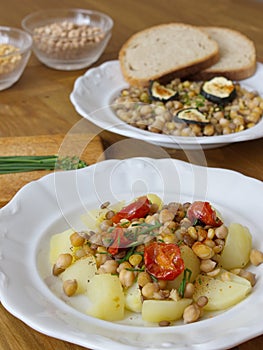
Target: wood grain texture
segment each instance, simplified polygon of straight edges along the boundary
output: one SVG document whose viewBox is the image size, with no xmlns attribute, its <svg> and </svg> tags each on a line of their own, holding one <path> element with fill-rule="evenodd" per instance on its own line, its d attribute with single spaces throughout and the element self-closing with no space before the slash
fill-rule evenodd
<svg viewBox="0 0 263 350">
<path fill-rule="evenodd" d="M 67 135 L 67 136 L 59 134 L 60 135 L 47 135 L 19 137 L 12 137 L 0 138 L 0 156 L 25 155 L 57 155 L 60 157 L 70 157 L 77 156 L 88 164 L 91 165 L 103 159 L 103 150 L 100 138 L 91 134 L 79 134 Z M 31 181 L 36 180 L 52 172 L 51 171 L 41 170 L 43 171 L 38 171 L 4 174 L 0 174 L 0 208 L 6 204 L 11 200 L 18 190 Z"/>
<path fill-rule="evenodd" d="M 31 136 L 39 138 L 59 134 L 63 137 L 53 144 L 50 137 L 49 142 L 55 147 L 71 134 L 83 133 L 100 137 L 103 141 L 105 150 L 104 154 L 98 139 L 90 140 L 85 140 L 82 146 L 86 145 L 88 155 L 93 157 L 91 163 L 104 158 L 125 158 L 133 156 L 149 156 L 158 158 L 167 156 L 188 161 L 197 164 L 228 168 L 256 178 L 263 181 L 263 159 L 262 155 L 263 139 L 235 144 L 218 149 L 199 152 L 191 151 L 164 149 L 137 141 L 126 139 L 102 130 L 80 117 L 71 104 L 69 97 L 76 79 L 88 69 L 68 72 L 50 69 L 39 62 L 33 53 L 24 73 L 19 81 L 9 89 L 0 92 L 0 140 L 6 138 L 4 154 L 10 154 L 14 151 L 13 144 L 14 140 L 7 138 L 19 136 L 24 137 Z M 168 0 L 164 1 L 156 0 L 78 0 L 77 7 L 93 9 L 107 13 L 114 19 L 113 35 L 102 57 L 92 67 L 97 66 L 108 60 L 117 59 L 119 50 L 123 43 L 134 33 L 153 25 L 175 21 L 204 26 L 224 26 L 241 31 L 255 42 L 258 61 L 263 62 L 263 26 L 262 22 L 263 2 L 258 0 L 222 0 L 218 1 L 204 0 Z M 32 329 L 13 316 L 0 305 L 0 350 L 79 350 L 85 348 L 43 335 Z M 77 6 L 71 0 L 61 0 L 55 4 L 53 0 L 9 0 L 0 2 L 0 21 L 1 25 L 20 27 L 22 18 L 29 13 L 43 8 L 68 7 Z M 263 336 L 236 346 L 234 350 L 256 350 L 263 349 Z M 30 143 L 30 147 L 25 151 L 38 152 L 38 143 Z M 21 180 L 27 182 L 26 176 Z"/>
</svg>

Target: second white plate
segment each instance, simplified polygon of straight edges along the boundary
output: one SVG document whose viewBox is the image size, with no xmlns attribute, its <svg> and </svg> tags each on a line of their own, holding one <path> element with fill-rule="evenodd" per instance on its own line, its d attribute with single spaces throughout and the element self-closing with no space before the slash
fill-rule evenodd
<svg viewBox="0 0 263 350">
<path fill-rule="evenodd" d="M 202 137 L 187 137 L 159 134 L 139 129 L 129 125 L 117 117 L 111 108 L 112 102 L 122 89 L 128 87 L 127 83 L 124 79 L 121 72 L 119 62 L 116 60 L 105 63 L 98 67 L 90 69 L 82 76 L 77 79 L 74 85 L 73 91 L 70 95 L 70 99 L 76 110 L 80 115 L 104 130 L 124 136 L 145 141 L 162 147 L 187 150 L 192 149 L 204 149 L 220 147 L 230 143 L 251 140 L 263 137 L 263 119 L 254 127 L 241 132 L 226 135 Z M 251 78 L 241 81 L 242 86 L 250 90 L 257 90 L 262 97 L 263 95 L 263 88 L 261 83 L 263 80 L 263 64 L 258 63 L 256 72 Z"/>
</svg>

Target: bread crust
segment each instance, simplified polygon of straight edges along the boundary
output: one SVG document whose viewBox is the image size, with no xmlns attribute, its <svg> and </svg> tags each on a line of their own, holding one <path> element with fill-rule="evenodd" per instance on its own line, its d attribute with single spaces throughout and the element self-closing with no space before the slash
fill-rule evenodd
<svg viewBox="0 0 263 350">
<path fill-rule="evenodd" d="M 216 76 L 223 76 L 231 80 L 240 80 L 245 79 L 253 75 L 256 71 L 256 49 L 253 41 L 246 36 L 242 33 L 238 31 L 229 28 L 223 27 L 209 26 L 204 27 L 200 27 L 203 31 L 208 30 L 207 33 L 211 32 L 213 30 L 220 34 L 220 31 L 224 36 L 225 41 L 228 34 L 230 38 L 236 38 L 245 45 L 246 45 L 249 51 L 250 61 L 245 64 L 245 62 L 242 67 L 233 67 L 227 66 L 223 68 L 215 64 L 204 70 L 199 71 L 198 73 L 194 74 L 189 78 L 192 80 L 208 80 Z M 219 42 L 219 55 L 220 53 L 220 44 Z M 221 57 L 218 62 L 223 59 Z M 211 34 L 209 35 L 213 38 Z"/>
<path fill-rule="evenodd" d="M 194 74 L 214 64 L 218 61 L 219 57 L 219 48 L 217 42 L 213 40 L 203 31 L 196 26 L 186 24 L 182 23 L 169 23 L 167 24 L 162 24 L 145 29 L 132 35 L 124 44 L 121 48 L 119 54 L 119 60 L 122 73 L 125 79 L 129 84 L 137 86 L 148 86 L 151 80 L 157 80 L 166 81 L 170 80 L 175 77 L 182 78 L 186 76 Z M 165 71 L 161 71 L 157 74 L 153 74 L 149 77 L 145 78 L 138 78 L 130 75 L 127 71 L 124 63 L 126 56 L 126 52 L 130 45 L 136 38 L 145 34 L 153 29 L 161 29 L 172 26 L 175 26 L 183 28 L 190 28 L 200 34 L 200 32 L 205 35 L 206 39 L 210 42 L 214 49 L 210 53 L 205 55 L 203 58 L 197 59 L 193 58 L 192 62 L 187 62 L 183 64 L 175 66 L 173 69 Z"/>
</svg>

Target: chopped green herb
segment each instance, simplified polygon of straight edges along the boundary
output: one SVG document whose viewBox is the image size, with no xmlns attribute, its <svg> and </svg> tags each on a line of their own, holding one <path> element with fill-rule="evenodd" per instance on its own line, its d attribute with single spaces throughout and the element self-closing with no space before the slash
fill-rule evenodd
<svg viewBox="0 0 263 350">
<path fill-rule="evenodd" d="M 97 250 L 96 254 L 102 254 L 112 256 L 108 251 L 104 251 L 98 252 Z"/>
<path fill-rule="evenodd" d="M 186 268 L 184 271 L 183 278 L 178 289 L 179 294 L 182 298 L 184 295 L 185 289 L 187 281 L 188 282 L 189 282 L 192 274 L 192 271 L 190 269 Z"/>
<path fill-rule="evenodd" d="M 49 155 L 47 156 L 0 156 L 0 174 L 16 173 L 21 172 L 26 172 L 40 170 L 72 170 L 86 167 L 87 165 L 86 163 L 75 156 L 73 157 L 59 157 L 56 155 Z"/>
<path fill-rule="evenodd" d="M 199 94 L 196 99 L 195 102 L 196 108 L 203 107 L 205 102 L 205 97 L 200 94 Z"/>
<path fill-rule="evenodd" d="M 122 226 L 122 227 L 127 225 L 131 222 L 127 221 L 124 221 L 126 222 L 122 222 L 121 221 L 120 226 Z"/>
<path fill-rule="evenodd" d="M 144 272 L 145 270 L 145 268 L 125 268 L 126 270 L 136 272 Z"/>
<path fill-rule="evenodd" d="M 153 282 L 157 283 L 158 281 L 158 279 L 154 276 L 150 274 L 151 278 L 152 278 Z"/>
<path fill-rule="evenodd" d="M 135 246 L 130 249 L 128 251 L 125 256 L 121 259 L 118 259 L 117 261 L 119 264 L 123 262 L 128 261 L 131 255 L 133 255 L 135 248 Z"/>
</svg>

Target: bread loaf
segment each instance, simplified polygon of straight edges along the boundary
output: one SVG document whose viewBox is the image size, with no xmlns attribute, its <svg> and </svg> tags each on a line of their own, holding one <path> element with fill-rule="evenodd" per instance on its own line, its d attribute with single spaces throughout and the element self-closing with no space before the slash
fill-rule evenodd
<svg viewBox="0 0 263 350">
<path fill-rule="evenodd" d="M 215 64 L 204 70 L 199 72 L 191 77 L 192 80 L 207 80 L 215 76 L 219 76 L 221 75 L 231 80 L 239 80 L 247 78 L 254 74 L 256 69 L 256 51 L 254 43 L 248 38 L 240 32 L 230 29 L 222 27 L 202 27 L 200 28 L 218 43 L 220 58 Z"/>
<path fill-rule="evenodd" d="M 194 26 L 181 23 L 171 23 L 154 26 L 139 32 L 130 37 L 122 47 L 119 53 L 119 59 L 122 72 L 125 79 L 132 85 L 143 86 L 147 86 L 151 80 L 156 80 L 161 78 L 165 80 L 177 77 L 181 78 L 195 73 L 212 65 L 218 60 L 219 50 L 218 44 L 213 40 L 209 36 L 205 31 Z"/>
</svg>

